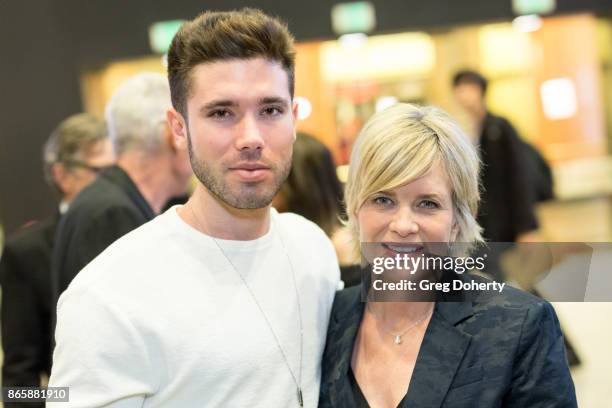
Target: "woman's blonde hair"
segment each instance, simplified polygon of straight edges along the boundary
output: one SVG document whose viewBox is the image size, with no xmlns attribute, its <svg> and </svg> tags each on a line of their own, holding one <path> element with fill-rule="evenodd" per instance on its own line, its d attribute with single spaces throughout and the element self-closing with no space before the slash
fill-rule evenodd
<svg viewBox="0 0 612 408">
<path fill-rule="evenodd" d="M 425 174 L 436 163 L 441 163 L 449 179 L 452 192 L 454 218 L 457 229 L 456 242 L 461 243 L 454 252 L 456 256 L 464 254 L 477 242 L 482 242 L 481 229 L 475 219 L 479 200 L 479 166 L 480 162 L 476 149 L 457 123 L 441 109 L 434 107 L 423 107 L 410 104 L 400 103 L 377 113 L 366 123 L 355 142 L 351 156 L 345 195 L 348 224 L 357 250 L 359 243 L 359 227 L 355 215 L 367 199 L 377 192 L 390 190 L 412 182 Z"/>
</svg>

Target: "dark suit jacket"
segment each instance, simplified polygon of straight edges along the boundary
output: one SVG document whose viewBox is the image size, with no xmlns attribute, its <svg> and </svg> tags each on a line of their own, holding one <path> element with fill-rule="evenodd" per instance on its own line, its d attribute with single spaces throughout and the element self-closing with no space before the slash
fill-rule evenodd
<svg viewBox="0 0 612 408">
<path fill-rule="evenodd" d="M 62 218 L 57 232 L 55 249 L 53 255 L 53 266 L 52 271 L 54 282 L 54 291 L 57 298 L 65 290 L 78 272 L 112 243 L 127 233 L 154 218 L 155 214 L 136 186 L 127 174 L 119 166 L 113 166 L 104 171 L 95 181 L 83 190 L 71 205 L 68 211 Z"/>
<path fill-rule="evenodd" d="M 562 337 L 554 310 L 549 303 L 520 291 L 506 287 L 502 295 L 462 302 L 438 302 L 424 337 L 407 394 L 399 407 L 424 408 L 460 408 L 512 407 L 519 408 L 550 407 L 576 407 L 575 391 L 566 360 Z M 348 374 L 355 338 L 363 316 L 364 306 L 360 297 L 361 286 L 356 286 L 337 293 L 333 306 L 322 365 L 320 408 L 355 406 Z M 483 278 L 469 276 L 477 280 Z"/>
<path fill-rule="evenodd" d="M 49 375 L 51 363 L 50 319 L 53 308 L 51 292 L 51 257 L 54 239 L 59 213 L 54 216 L 25 229 L 6 242 L 0 261 L 0 284 L 2 288 L 1 322 L 4 357 L 2 368 L 2 387 L 28 386 L 40 386 L 40 374 Z M 5 403 L 6 407 L 16 406 L 25 407 L 44 406 L 44 403 L 34 404 L 13 404 Z"/>
<path fill-rule="evenodd" d="M 482 161 L 481 180 L 483 188 L 478 214 L 477 221 L 483 228 L 483 236 L 487 241 L 498 242 L 515 242 L 518 235 L 539 228 L 535 212 L 537 179 L 533 175 L 530 159 L 523 142 L 514 128 L 506 119 L 487 113 L 483 125 L 480 141 L 480 152 Z"/>
</svg>

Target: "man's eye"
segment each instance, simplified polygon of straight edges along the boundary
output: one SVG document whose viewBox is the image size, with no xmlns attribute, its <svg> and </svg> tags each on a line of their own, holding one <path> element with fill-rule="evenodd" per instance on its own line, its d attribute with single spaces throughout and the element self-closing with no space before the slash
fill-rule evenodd
<svg viewBox="0 0 612 408">
<path fill-rule="evenodd" d="M 231 114 L 230 110 L 220 109 L 219 110 L 215 110 L 210 112 L 208 116 L 213 118 L 217 118 L 220 119 L 229 117 Z"/>
<path fill-rule="evenodd" d="M 267 107 L 262 110 L 262 113 L 267 116 L 276 116 L 280 115 L 284 112 L 282 108 L 273 106 L 269 107 Z"/>
<path fill-rule="evenodd" d="M 393 204 L 393 202 L 389 197 L 383 196 L 378 196 L 373 198 L 373 203 L 379 205 L 383 206 L 387 206 Z"/>
<path fill-rule="evenodd" d="M 424 200 L 419 203 L 419 207 L 427 209 L 436 209 L 440 207 L 438 203 L 434 201 L 430 200 Z"/>
</svg>

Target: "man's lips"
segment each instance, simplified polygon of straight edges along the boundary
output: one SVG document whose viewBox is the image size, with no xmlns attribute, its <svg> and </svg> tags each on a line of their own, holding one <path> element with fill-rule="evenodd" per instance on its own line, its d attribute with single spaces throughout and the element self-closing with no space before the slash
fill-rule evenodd
<svg viewBox="0 0 612 408">
<path fill-rule="evenodd" d="M 260 163 L 251 163 L 247 162 L 245 163 L 239 163 L 230 167 L 229 169 L 232 170 L 251 170 L 251 171 L 264 169 L 269 171 L 270 167 L 264 164 Z"/>
<path fill-rule="evenodd" d="M 239 176 L 243 180 L 252 182 L 257 181 L 263 180 L 270 171 L 270 167 L 259 163 L 243 163 L 230 167 L 229 170 L 233 172 Z"/>
</svg>

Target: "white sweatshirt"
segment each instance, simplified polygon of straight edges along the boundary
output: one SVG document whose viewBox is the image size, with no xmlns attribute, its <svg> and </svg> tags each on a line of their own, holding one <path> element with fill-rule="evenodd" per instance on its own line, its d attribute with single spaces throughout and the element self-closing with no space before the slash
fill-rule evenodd
<svg viewBox="0 0 612 408">
<path fill-rule="evenodd" d="M 295 383 L 270 329 L 250 292 L 211 238 L 193 229 L 180 218 L 175 207 L 115 242 L 82 270 L 59 300 L 54 363 L 49 386 L 69 386 L 70 402 L 46 405 L 64 408 L 73 407 L 298 407 Z M 303 323 L 303 348 L 301 381 L 305 407 L 316 407 L 319 393 L 320 365 L 333 297 L 339 283 L 339 271 L 333 247 L 323 232 L 314 224 L 295 214 L 279 214 L 272 210 L 271 227 L 266 236 L 250 241 L 217 240 L 240 274 L 245 278 L 278 338 L 295 376 L 299 378 L 299 317 L 289 257 L 295 274 Z"/>
</svg>

